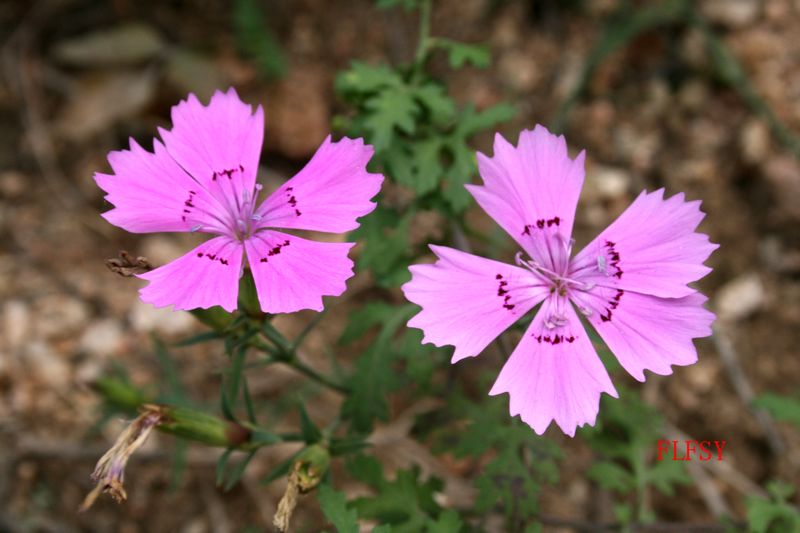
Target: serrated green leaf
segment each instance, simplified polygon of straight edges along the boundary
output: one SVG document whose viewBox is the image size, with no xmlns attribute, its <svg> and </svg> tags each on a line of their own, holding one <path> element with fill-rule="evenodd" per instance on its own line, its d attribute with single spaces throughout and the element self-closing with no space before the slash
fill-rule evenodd
<svg viewBox="0 0 800 533">
<path fill-rule="evenodd" d="M 445 367 L 450 358 L 451 349 L 442 349 L 430 344 L 422 344 L 423 332 L 415 328 L 407 328 L 397 346 L 397 352 L 399 356 L 405 363 L 405 373 L 410 381 L 418 390 L 423 391 L 430 386 L 435 370 Z"/>
<path fill-rule="evenodd" d="M 353 61 L 348 70 L 341 73 L 335 79 L 335 89 L 338 94 L 345 97 L 361 96 L 372 94 L 386 87 L 400 87 L 405 83 L 397 72 L 385 65 L 371 65 L 357 61 Z"/>
<path fill-rule="evenodd" d="M 462 111 L 458 119 L 455 136 L 466 140 L 476 133 L 484 130 L 493 128 L 498 124 L 511 120 L 516 115 L 516 110 L 511 104 L 505 103 L 501 103 L 486 108 L 480 111 L 476 111 L 473 105 L 466 106 Z"/>
<path fill-rule="evenodd" d="M 348 509 L 347 505 L 346 496 L 341 492 L 337 491 L 327 484 L 323 484 L 318 487 L 317 492 L 317 497 L 322 511 L 328 521 L 335 526 L 339 533 L 358 533 L 359 529 L 358 522 L 358 515 L 355 509 Z"/>
<path fill-rule="evenodd" d="M 478 478 L 475 483 L 478 493 L 475 504 L 476 511 L 483 512 L 493 508 L 498 502 L 502 503 L 507 517 L 514 513 L 523 518 L 529 518 L 534 517 L 538 509 L 538 505 L 541 481 L 522 460 L 518 447 L 509 447 L 504 449 L 486 465 L 483 473 Z"/>
<path fill-rule="evenodd" d="M 370 455 L 359 454 L 347 460 L 346 465 L 349 474 L 357 480 L 367 484 L 373 488 L 378 489 L 381 485 L 383 481 L 383 472 L 381 463 L 374 457 Z"/>
<path fill-rule="evenodd" d="M 418 467 L 411 470 L 399 470 L 393 482 L 382 479 L 374 497 L 363 497 L 355 500 L 354 504 L 360 517 L 374 519 L 392 526 L 392 530 L 401 533 L 416 533 L 423 531 L 431 516 L 436 516 L 442 511 L 434 499 L 434 494 L 442 489 L 442 484 L 440 480 L 433 478 L 426 481 L 420 480 Z"/>
<path fill-rule="evenodd" d="M 621 494 L 625 494 L 633 489 L 635 484 L 632 474 L 621 466 L 615 463 L 604 461 L 593 463 L 587 472 L 587 477 L 595 481 L 602 487 L 606 489 L 615 491 Z"/>
<path fill-rule="evenodd" d="M 420 102 L 430 115 L 431 121 L 435 126 L 443 126 L 452 122 L 455 117 L 456 111 L 455 102 L 448 96 L 444 87 L 438 84 L 430 82 L 414 88 L 413 93 L 414 97 Z"/>
<path fill-rule="evenodd" d="M 416 129 L 416 118 L 419 113 L 419 107 L 412 93 L 403 87 L 389 87 L 369 98 L 365 103 L 367 114 L 363 121 L 363 126 L 369 133 L 368 140 L 374 147 L 377 152 L 381 152 L 390 146 L 398 131 L 408 134 L 413 134 Z"/>
<path fill-rule="evenodd" d="M 671 496 L 675 494 L 675 487 L 679 485 L 691 485 L 692 479 L 685 467 L 684 463 L 680 462 L 667 460 L 653 463 L 645 472 L 645 481 L 653 486 L 665 495 Z"/>
<path fill-rule="evenodd" d="M 765 409 L 778 420 L 789 422 L 800 428 L 800 399 L 788 396 L 785 396 L 772 393 L 766 393 L 761 395 L 753 401 L 753 406 Z"/>
<path fill-rule="evenodd" d="M 409 278 L 408 265 L 410 259 L 408 237 L 408 231 L 414 212 L 410 211 L 401 216 L 397 211 L 384 207 L 379 204 L 374 212 L 362 219 L 360 227 L 350 235 L 353 240 L 358 240 L 364 243 L 362 252 L 357 261 L 358 269 L 362 271 L 371 271 L 375 277 L 378 284 L 384 287 L 391 287 L 399 285 Z"/>
<path fill-rule="evenodd" d="M 471 197 L 464 185 L 470 182 L 472 177 L 477 171 L 477 167 L 475 153 L 462 141 L 451 138 L 447 144 L 451 156 L 452 162 L 446 173 L 446 184 L 442 194 L 451 206 L 454 211 L 458 213 L 466 209 L 471 204 Z"/>
<path fill-rule="evenodd" d="M 371 430 L 374 419 L 386 420 L 388 416 L 388 405 L 386 396 L 395 377 L 391 364 L 393 357 L 390 342 L 398 328 L 405 323 L 416 310 L 411 304 L 394 308 L 394 313 L 387 318 L 374 342 L 363 352 L 356 363 L 356 371 L 348 381 L 348 386 L 351 391 L 342 406 L 342 416 L 350 420 L 355 431 L 365 433 Z"/>
<path fill-rule="evenodd" d="M 442 152 L 443 144 L 442 140 L 436 137 L 420 139 L 410 143 L 405 143 L 401 146 L 394 147 L 385 154 L 386 166 L 389 175 L 395 178 L 398 183 L 411 189 L 421 196 L 437 188 L 443 177 L 444 171 L 442 164 Z"/>
<path fill-rule="evenodd" d="M 534 517 L 537 511 L 540 488 L 543 484 L 555 482 L 558 478 L 558 469 L 555 461 L 560 455 L 559 448 L 553 443 L 533 433 L 530 427 L 516 419 L 508 419 L 508 403 L 499 397 L 488 398 L 477 403 L 460 395 L 456 395 L 449 400 L 449 408 L 471 423 L 465 428 L 459 424 L 456 435 L 443 434 L 446 450 L 451 451 L 458 457 L 466 455 L 482 457 L 491 449 L 492 458 L 475 481 L 475 486 L 478 492 L 474 508 L 479 512 L 494 508 L 500 503 L 507 516 L 515 515 L 518 520 L 520 510 L 526 517 Z"/>
<path fill-rule="evenodd" d="M 426 531 L 429 533 L 456 533 L 460 532 L 463 526 L 463 523 L 457 512 L 453 510 L 447 510 L 440 514 L 437 520 L 428 522 Z"/>
<path fill-rule="evenodd" d="M 364 336 L 372 327 L 387 322 L 396 312 L 396 307 L 386 302 L 378 301 L 373 301 L 366 304 L 357 310 L 350 313 L 348 317 L 348 322 L 338 341 L 342 345 L 348 344 Z"/>
<path fill-rule="evenodd" d="M 787 483 L 784 483 L 778 480 L 774 480 L 767 483 L 766 487 L 767 491 L 774 500 L 779 503 L 786 502 L 793 495 L 796 490 L 794 486 Z"/>
<path fill-rule="evenodd" d="M 478 68 L 485 68 L 489 66 L 491 59 L 491 55 L 487 46 L 463 43 L 446 39 L 437 39 L 437 45 L 446 50 L 448 57 L 448 61 L 451 68 L 458 69 L 462 67 L 466 64 L 470 64 Z"/>
<path fill-rule="evenodd" d="M 632 506 L 628 503 L 623 503 L 619 504 L 615 504 L 613 507 L 613 513 L 616 519 L 622 524 L 628 524 L 632 522 L 634 518 L 634 511 Z"/>
<path fill-rule="evenodd" d="M 747 509 L 748 531 L 755 533 L 775 533 L 794 532 L 800 530 L 800 513 L 795 509 L 785 504 L 777 503 L 760 498 L 747 498 Z"/>
</svg>

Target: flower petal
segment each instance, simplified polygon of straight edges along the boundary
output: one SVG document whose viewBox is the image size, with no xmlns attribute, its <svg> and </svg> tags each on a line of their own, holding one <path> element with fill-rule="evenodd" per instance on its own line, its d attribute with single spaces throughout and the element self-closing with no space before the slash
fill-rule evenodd
<svg viewBox="0 0 800 533">
<path fill-rule="evenodd" d="M 266 199 L 256 212 L 261 218 L 260 227 L 286 228 L 338 233 L 349 231 L 359 227 L 356 219 L 371 212 L 377 205 L 369 200 L 379 192 L 383 179 L 382 175 L 367 172 L 366 167 L 374 152 L 372 147 L 364 144 L 362 139 L 344 139 L 332 143 L 329 135 L 309 162 L 299 173 L 285 183 Z"/>
<path fill-rule="evenodd" d="M 340 296 L 346 289 L 346 282 L 353 274 L 353 263 L 347 255 L 354 243 L 329 243 L 312 241 L 276 231 L 260 231 L 244 242 L 262 310 L 267 313 L 286 313 L 306 309 L 321 311 L 323 306 L 322 296 Z"/>
<path fill-rule="evenodd" d="M 187 99 L 172 108 L 173 129 L 169 131 L 158 129 L 170 155 L 196 180 L 228 208 L 232 214 L 238 213 L 241 202 L 252 200 L 262 145 L 264 128 L 263 108 L 259 106 L 253 114 L 251 106 L 242 102 L 234 89 L 230 88 L 226 93 L 215 91 L 208 106 L 203 106 L 194 94 L 190 94 Z"/>
<path fill-rule="evenodd" d="M 532 258 L 550 268 L 558 268 L 551 257 L 550 247 L 561 255 L 558 241 L 568 242 L 571 237 L 575 211 L 584 178 L 584 151 L 573 160 L 569 158 L 564 137 L 552 135 L 544 126 L 537 125 L 533 131 L 526 130 L 521 133 L 517 147 L 512 146 L 498 133 L 495 138 L 494 157 L 490 158 L 478 152 L 478 167 L 485 186 L 467 185 L 468 189 L 482 208 L 515 239 Z M 553 235 L 559 235 L 561 239 L 553 239 Z M 560 257 L 560 261 L 565 261 L 567 257 Z"/>
<path fill-rule="evenodd" d="M 572 298 L 577 304 L 591 310 L 588 319 L 626 370 L 637 380 L 645 381 L 644 369 L 662 375 L 672 374 L 671 365 L 689 365 L 697 362 L 697 352 L 691 339 L 710 336 L 715 315 L 701 306 L 707 299 L 698 292 L 681 298 L 663 298 L 599 286 L 592 291 L 575 293 Z"/>
<path fill-rule="evenodd" d="M 108 159 L 115 174 L 95 173 L 95 182 L 108 194 L 104 197 L 116 207 L 102 215 L 112 224 L 134 233 L 185 231 L 195 230 L 223 234 L 226 230 L 224 222 L 225 212 L 218 202 L 201 187 L 173 160 L 159 141 L 154 141 L 154 153 L 150 153 L 131 139 L 130 150 L 109 152 Z"/>
<path fill-rule="evenodd" d="M 243 250 L 241 243 L 226 237 L 216 237 L 202 244 L 183 256 L 161 267 L 138 276 L 151 282 L 139 291 L 143 301 L 158 307 L 172 306 L 176 310 L 187 310 L 220 306 L 230 313 L 237 308 L 238 282 L 241 270 Z"/>
<path fill-rule="evenodd" d="M 694 232 L 704 215 L 699 209 L 700 201 L 685 202 L 683 192 L 664 200 L 664 188 L 651 193 L 643 192 L 615 221 L 577 255 L 571 265 L 570 276 L 586 283 L 662 297 L 676 298 L 686 296 L 696 291 L 686 285 L 703 277 L 712 270 L 702 264 L 718 246 L 710 242 L 707 235 Z"/>
<path fill-rule="evenodd" d="M 571 305 L 562 298 L 550 297 L 545 301 L 518 345 L 504 366 L 489 394 L 495 395 L 507 392 L 510 397 L 510 414 L 514 416 L 519 414 L 524 422 L 531 426 L 537 434 L 543 434 L 553 419 L 568 436 L 574 436 L 576 428 L 585 424 L 594 425 L 599 407 L 600 396 L 603 391 L 617 398 L 617 393 L 588 336 Z M 547 318 L 553 314 L 556 306 L 561 306 L 557 314 L 566 317 L 566 324 L 550 329 L 545 325 Z"/>
<path fill-rule="evenodd" d="M 527 312 L 544 299 L 548 291 L 532 273 L 527 270 L 441 246 L 429 246 L 439 259 L 435 264 L 411 265 L 412 279 L 401 287 L 408 300 L 421 306 L 422 310 L 408 322 L 408 326 L 421 329 L 425 333 L 424 342 L 430 342 L 438 346 L 455 345 L 455 350 L 452 361 L 478 355 L 490 342 Z"/>
</svg>

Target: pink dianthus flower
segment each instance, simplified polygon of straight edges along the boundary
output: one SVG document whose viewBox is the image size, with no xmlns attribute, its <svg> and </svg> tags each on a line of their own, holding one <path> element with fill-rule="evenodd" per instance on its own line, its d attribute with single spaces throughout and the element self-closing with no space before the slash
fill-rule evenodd
<svg viewBox="0 0 800 533">
<path fill-rule="evenodd" d="M 479 354 L 490 342 L 538 304 L 542 304 L 490 390 L 491 395 L 509 392 L 511 416 L 518 415 L 541 435 L 553 420 L 570 437 L 579 425 L 594 424 L 602 392 L 618 395 L 580 320 L 582 314 L 616 356 L 623 368 L 641 382 L 646 369 L 661 375 L 671 374 L 671 365 L 690 365 L 698 359 L 692 339 L 710 335 L 714 315 L 701 306 L 707 299 L 687 284 L 705 276 L 711 269 L 702 264 L 717 246 L 695 230 L 704 216 L 697 201 L 685 202 L 682 193 L 665 200 L 662 189 L 652 193 L 642 192 L 626 210 L 577 255 L 571 258 L 574 215 L 584 178 L 584 151 L 573 160 L 568 157 L 566 141 L 538 125 L 533 131 L 522 131 L 517 148 L 497 134 L 492 158 L 477 154 L 484 186 L 466 186 L 478 203 L 522 248 L 513 266 L 441 246 L 430 246 L 438 258 L 437 263 L 411 266 L 412 279 L 402 287 L 407 298 L 423 308 L 407 325 L 424 330 L 424 342 L 455 346 L 453 362 Z"/>
<path fill-rule="evenodd" d="M 172 130 L 158 129 L 164 144 L 154 139 L 154 153 L 148 152 L 131 139 L 130 150 L 111 152 L 108 157 L 114 175 L 97 173 L 94 178 L 114 208 L 102 215 L 111 223 L 133 233 L 166 232 L 198 232 L 217 235 L 178 259 L 138 277 L 150 281 L 140 292 L 142 300 L 158 307 L 170 306 L 182 310 L 220 306 L 229 311 L 236 310 L 238 289 L 245 254 L 256 285 L 261 310 L 268 313 L 291 312 L 306 308 L 323 310 L 322 295 L 339 296 L 346 288 L 345 281 L 354 274 L 348 253 L 353 243 L 316 242 L 283 232 L 275 228 L 340 233 L 358 228 L 357 218 L 371 212 L 376 206 L 371 200 L 379 191 L 383 177 L 365 170 L 374 150 L 360 139 L 334 142 L 328 137 L 305 167 L 257 206 L 257 196 L 261 186 L 255 182 L 264 132 L 263 108 L 259 106 L 254 113 L 231 88 L 225 94 L 217 90 L 206 107 L 193 94 L 172 108 Z"/>
</svg>

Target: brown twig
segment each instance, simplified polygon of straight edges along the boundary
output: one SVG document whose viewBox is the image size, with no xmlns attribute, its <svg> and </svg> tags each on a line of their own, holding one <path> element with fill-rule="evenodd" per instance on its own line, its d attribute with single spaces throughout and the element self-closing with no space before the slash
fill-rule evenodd
<svg viewBox="0 0 800 533">
<path fill-rule="evenodd" d="M 699 463 L 692 461 L 686 463 L 689 474 L 693 479 L 698 490 L 707 507 L 716 518 L 721 518 L 727 516 L 732 516 L 731 511 L 714 482 Z M 668 423 L 666 424 L 666 437 L 672 440 L 686 440 L 690 438 Z"/>
<path fill-rule="evenodd" d="M 768 445 L 774 456 L 779 456 L 785 453 L 786 448 L 776 428 L 771 416 L 766 411 L 751 406 L 755 396 L 744 371 L 738 361 L 737 353 L 724 325 L 718 323 L 714 325 L 712 339 L 733 387 L 746 407 L 752 412 L 763 431 Z"/>
</svg>

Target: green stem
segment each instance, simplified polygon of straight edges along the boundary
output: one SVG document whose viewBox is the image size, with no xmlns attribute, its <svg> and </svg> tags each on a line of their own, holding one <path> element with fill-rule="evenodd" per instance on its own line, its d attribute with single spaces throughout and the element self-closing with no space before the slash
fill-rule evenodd
<svg viewBox="0 0 800 533">
<path fill-rule="evenodd" d="M 265 339 L 271 343 L 274 348 L 264 350 L 272 356 L 267 359 L 266 363 L 279 362 L 286 364 L 320 384 L 338 392 L 345 394 L 349 392 L 348 387 L 318 372 L 298 359 L 297 348 L 299 342 L 291 343 L 276 329 L 270 323 L 265 323 L 261 330 L 261 332 Z"/>
<path fill-rule="evenodd" d="M 412 71 L 413 73 L 412 78 L 416 79 L 421 75 L 425 65 L 430 47 L 430 30 L 431 22 L 432 0 L 421 0 L 419 8 L 420 25 L 418 42 Z"/>
<path fill-rule="evenodd" d="M 638 450 L 632 465 L 636 487 L 636 505 L 633 523 L 640 523 L 645 520 L 647 513 L 645 469 L 645 454 L 644 450 Z"/>
<path fill-rule="evenodd" d="M 349 392 L 349 388 L 345 385 L 337 382 L 326 376 L 319 373 L 311 367 L 300 361 L 294 354 L 290 359 L 280 360 L 282 362 L 290 366 L 299 372 L 310 378 L 318 383 L 343 394 L 347 394 Z"/>
</svg>

